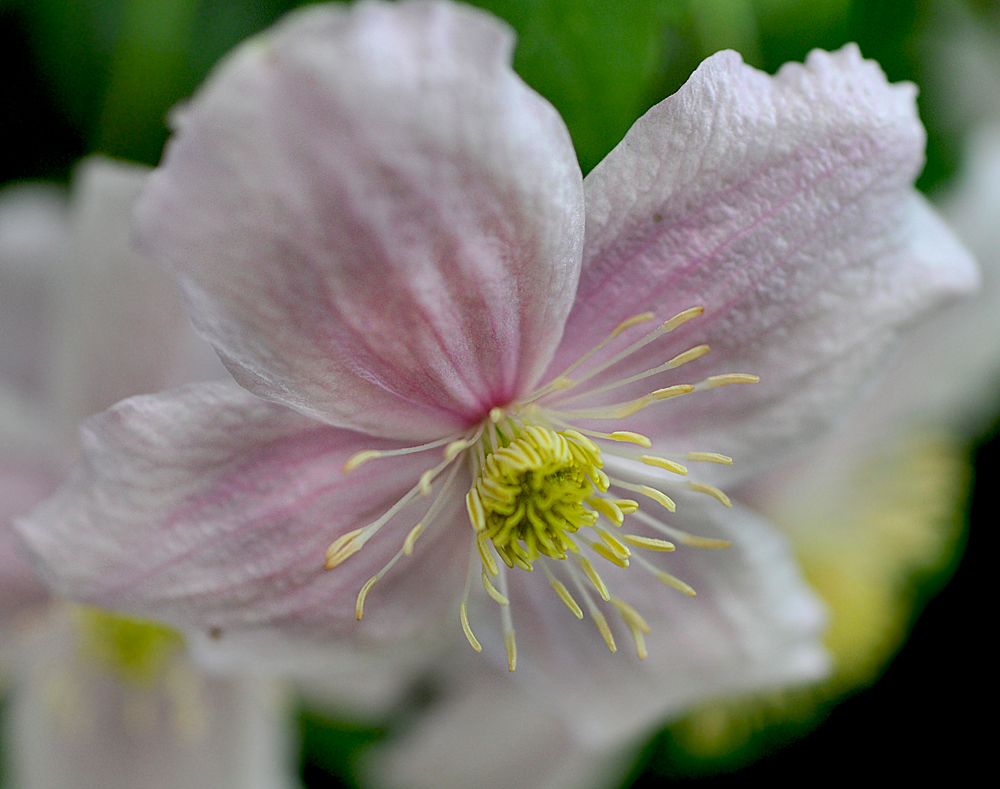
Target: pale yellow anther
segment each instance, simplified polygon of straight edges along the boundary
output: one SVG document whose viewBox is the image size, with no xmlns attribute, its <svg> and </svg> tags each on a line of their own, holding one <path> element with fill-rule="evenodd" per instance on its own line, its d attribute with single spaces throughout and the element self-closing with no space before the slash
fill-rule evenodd
<svg viewBox="0 0 1000 789">
<path fill-rule="evenodd" d="M 606 492 L 610 486 L 610 477 L 600 469 L 595 469 L 594 472 L 593 481 L 596 488 L 601 492 Z"/>
<path fill-rule="evenodd" d="M 465 439 L 460 439 L 451 442 L 445 446 L 443 453 L 443 459 L 448 462 L 452 461 L 455 457 L 474 443 Z"/>
<path fill-rule="evenodd" d="M 583 619 L 583 612 L 564 584 L 554 578 L 550 577 L 550 583 L 560 598 L 578 619 Z"/>
<path fill-rule="evenodd" d="M 638 658 L 643 660 L 647 657 L 648 653 L 645 646 L 644 635 L 651 632 L 649 626 L 637 611 L 626 603 L 618 598 L 613 598 L 611 602 L 618 608 L 624 622 L 629 628 L 635 644 Z"/>
<path fill-rule="evenodd" d="M 490 550 L 490 543 L 487 537 L 481 532 L 477 534 L 476 542 L 482 561 L 485 568 L 492 576 L 496 577 L 500 571 Z"/>
<path fill-rule="evenodd" d="M 509 604 L 509 600 L 496 589 L 491 582 L 485 568 L 482 573 L 482 582 L 487 593 L 494 601 L 501 605 L 505 606 Z"/>
<path fill-rule="evenodd" d="M 730 457 L 716 453 L 698 452 L 688 452 L 685 459 L 695 462 L 709 462 L 726 465 L 732 465 L 733 459 Z"/>
<path fill-rule="evenodd" d="M 596 624 L 610 651 L 615 654 L 617 648 L 612 634 L 606 619 L 602 613 L 594 609 L 591 614 Z"/>
<path fill-rule="evenodd" d="M 609 336 L 609 340 L 616 337 L 629 328 L 633 326 L 648 322 L 656 316 L 651 312 L 645 312 L 634 316 L 625 320 L 616 327 Z"/>
<path fill-rule="evenodd" d="M 700 389 L 709 389 L 721 386 L 736 384 L 751 384 L 760 382 L 760 378 L 755 375 L 736 373 L 727 374 L 709 377 L 696 386 Z"/>
<path fill-rule="evenodd" d="M 708 484 L 696 482 L 689 482 L 688 487 L 693 491 L 706 494 L 711 496 L 720 502 L 726 507 L 731 508 L 732 504 L 730 500 L 726 494 L 714 486 Z"/>
<path fill-rule="evenodd" d="M 663 458 L 655 456 L 643 455 L 639 458 L 642 463 L 647 465 L 657 467 L 681 475 L 686 475 L 689 473 L 687 468 L 682 464 Z"/>
<path fill-rule="evenodd" d="M 639 510 L 639 503 L 630 499 L 615 499 L 611 500 L 616 504 L 624 515 L 631 514 Z"/>
<path fill-rule="evenodd" d="M 408 533 L 404 541 L 402 549 L 402 554 L 408 556 L 412 554 L 416 540 L 420 535 L 425 527 L 424 520 L 416 524 Z"/>
<path fill-rule="evenodd" d="M 494 424 L 498 424 L 502 420 L 504 416 L 504 412 L 501 408 L 497 407 L 492 407 L 489 413 L 489 418 Z"/>
<path fill-rule="evenodd" d="M 652 632 L 650 627 L 638 611 L 622 599 L 615 597 L 610 601 L 619 611 L 626 624 L 637 629 L 643 633 L 648 635 Z"/>
<path fill-rule="evenodd" d="M 725 549 L 731 547 L 731 543 L 722 539 L 707 538 L 683 533 L 676 536 L 677 541 L 689 547 L 708 549 Z"/>
<path fill-rule="evenodd" d="M 326 550 L 325 554 L 326 562 L 324 567 L 328 570 L 333 569 L 362 548 L 366 540 L 364 534 L 365 526 L 346 533 L 335 540 Z"/>
<path fill-rule="evenodd" d="M 647 437 L 641 434 L 629 431 L 614 431 L 608 435 L 608 438 L 615 441 L 633 443 L 648 448 L 652 446 L 651 440 Z"/>
<path fill-rule="evenodd" d="M 614 500 L 604 499 L 597 496 L 591 496 L 584 500 L 592 507 L 611 521 L 617 526 L 621 526 L 624 520 L 624 515 L 621 509 Z"/>
<path fill-rule="evenodd" d="M 469 515 L 470 521 L 477 532 L 483 532 L 486 526 L 485 519 L 485 514 L 479 492 L 476 487 L 471 487 L 466 497 L 467 510 Z"/>
<path fill-rule="evenodd" d="M 710 352 L 710 347 L 704 344 L 692 348 L 674 357 L 666 363 L 666 369 L 674 369 L 702 357 Z"/>
<path fill-rule="evenodd" d="M 512 672 L 516 670 L 517 656 L 515 636 L 513 631 L 505 633 L 505 641 L 509 671 Z"/>
<path fill-rule="evenodd" d="M 680 384 L 655 390 L 650 396 L 655 400 L 659 401 L 682 395 L 688 394 L 696 390 L 696 386 L 689 384 Z"/>
<path fill-rule="evenodd" d="M 608 601 L 611 599 L 607 588 L 590 561 L 582 555 L 576 554 L 575 558 L 577 562 L 600 595 L 604 601 Z"/>
<path fill-rule="evenodd" d="M 696 592 L 691 586 L 672 575 L 662 570 L 658 570 L 654 573 L 655 577 L 663 583 L 676 589 L 687 595 L 695 598 Z"/>
<path fill-rule="evenodd" d="M 612 550 L 624 557 L 628 557 L 630 552 L 626 545 L 614 535 L 604 529 L 596 529 L 597 533 L 602 541 Z"/>
<path fill-rule="evenodd" d="M 683 324 L 703 314 L 705 310 L 703 306 L 696 306 L 685 310 L 666 321 L 663 325 L 663 329 L 667 332 L 673 331 Z"/>
<path fill-rule="evenodd" d="M 629 534 L 621 534 L 622 541 L 633 546 L 655 551 L 671 551 L 675 550 L 675 545 L 669 541 L 637 535 Z"/>
<path fill-rule="evenodd" d="M 366 582 L 361 589 L 357 597 L 355 609 L 355 615 L 357 620 L 360 621 L 363 616 L 364 603 L 367 595 L 376 582 L 379 580 L 379 576 L 375 575 Z"/>
<path fill-rule="evenodd" d="M 419 480 L 420 494 L 427 497 L 432 491 L 432 483 L 437 473 L 437 469 L 429 469 L 422 474 Z"/>
<path fill-rule="evenodd" d="M 463 631 L 469 643 L 476 652 L 482 652 L 482 646 L 473 633 L 469 624 L 466 600 L 462 600 L 460 604 L 460 618 Z"/>
<path fill-rule="evenodd" d="M 627 556 L 623 556 L 617 553 L 604 544 L 595 542 L 590 544 L 590 547 L 599 555 L 611 563 L 624 569 L 628 569 L 629 565 L 629 560 Z"/>
<path fill-rule="evenodd" d="M 635 490 L 652 499 L 671 512 L 676 512 L 676 505 L 674 501 L 657 489 L 644 485 L 638 485 Z"/>
<path fill-rule="evenodd" d="M 342 470 L 345 474 L 349 473 L 364 463 L 368 461 L 382 456 L 383 452 L 375 450 L 364 450 L 356 453 L 349 458 L 343 465 Z"/>
</svg>

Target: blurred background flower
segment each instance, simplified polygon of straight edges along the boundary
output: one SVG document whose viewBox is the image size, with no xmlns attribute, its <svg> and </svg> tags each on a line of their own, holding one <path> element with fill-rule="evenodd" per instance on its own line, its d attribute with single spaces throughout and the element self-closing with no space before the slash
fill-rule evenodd
<svg viewBox="0 0 1000 789">
<path fill-rule="evenodd" d="M 727 700 L 707 706 L 653 737 L 623 785 L 643 787 L 696 775 L 701 783 L 794 779 L 819 765 L 831 780 L 855 775 L 875 760 L 900 780 L 975 749 L 968 712 L 987 674 L 983 599 L 978 594 L 985 552 L 983 528 L 967 532 L 967 523 L 983 525 L 998 445 L 988 441 L 1000 396 L 995 270 L 1000 264 L 1000 133 L 986 127 L 1000 121 L 1000 7 L 992 0 L 603 0 L 481 0 L 475 3 L 508 20 L 520 35 L 514 66 L 528 83 L 554 103 L 569 125 L 585 174 L 613 147 L 640 114 L 679 87 L 702 58 L 723 47 L 737 48 L 748 62 L 773 73 L 786 60 L 802 60 L 811 47 L 833 49 L 853 40 L 896 81 L 909 78 L 921 86 L 920 111 L 928 132 L 928 161 L 918 185 L 941 203 L 985 269 L 986 289 L 980 301 L 919 329 L 856 416 L 859 427 L 832 440 L 823 462 L 775 477 L 770 487 L 749 493 L 791 534 L 809 578 L 830 605 L 834 616 L 828 644 L 838 663 L 833 681 L 822 687 L 760 699 Z M 217 58 L 300 2 L 265 0 L 0 0 L 0 52 L 8 79 L 0 100 L 8 142 L 0 152 L 0 183 L 39 178 L 65 183 L 77 159 L 94 152 L 155 165 L 168 132 L 164 119 L 169 108 L 193 92 Z M 366 747 L 386 737 L 387 731 L 365 718 L 333 717 L 326 705 L 315 704 L 300 711 L 303 776 L 308 787 L 355 786 Z M 413 682 L 392 719 L 406 723 L 439 697 L 433 683 Z M 925 742 L 934 741 L 919 761 L 900 758 L 896 746 Z M 0 292 L 3 315 L 15 315 L 19 302 Z M 897 403 L 897 416 L 886 419 L 883 402 Z M 0 339 L 0 347 L 13 347 L 11 328 Z M 934 596 L 959 568 L 947 589 Z"/>
</svg>

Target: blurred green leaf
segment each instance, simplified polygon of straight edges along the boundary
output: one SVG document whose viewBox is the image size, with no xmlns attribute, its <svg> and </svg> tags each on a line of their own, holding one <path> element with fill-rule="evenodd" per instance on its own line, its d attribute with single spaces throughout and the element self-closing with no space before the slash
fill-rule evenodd
<svg viewBox="0 0 1000 789">
<path fill-rule="evenodd" d="M 596 0 L 478 0 L 474 3 L 507 20 L 518 33 L 519 40 L 514 59 L 514 67 L 528 84 L 552 102 L 562 115 L 569 128 L 584 172 L 589 171 L 619 142 L 633 122 L 659 98 L 667 47 L 666 24 L 672 14 L 676 16 L 679 6 L 674 0 L 636 0 L 622 4 Z"/>
</svg>

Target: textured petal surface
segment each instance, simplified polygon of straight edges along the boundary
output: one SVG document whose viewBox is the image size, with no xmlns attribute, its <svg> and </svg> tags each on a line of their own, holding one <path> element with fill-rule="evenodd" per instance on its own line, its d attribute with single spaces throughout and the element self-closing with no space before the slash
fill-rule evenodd
<svg viewBox="0 0 1000 789">
<path fill-rule="evenodd" d="M 648 112 L 587 180 L 587 234 L 579 294 L 552 372 L 556 373 L 628 317 L 649 310 L 662 320 L 697 304 L 706 312 L 601 376 L 604 381 L 651 368 L 703 342 L 713 351 L 675 371 L 614 392 L 621 401 L 666 385 L 732 372 L 758 374 L 760 385 L 718 389 L 665 403 L 634 416 L 627 427 L 649 433 L 666 447 L 721 452 L 759 464 L 830 424 L 880 358 L 899 326 L 940 301 L 972 289 L 977 281 L 973 262 L 911 187 L 923 161 L 924 132 L 916 116 L 913 85 L 889 85 L 878 67 L 849 46 L 835 53 L 812 52 L 805 65 L 787 64 L 772 78 L 743 64 L 736 53 L 724 52 L 707 59 L 679 92 Z M 642 335 L 637 327 L 619 342 Z"/>
<path fill-rule="evenodd" d="M 512 682 L 525 684 L 524 692 L 539 694 L 560 711 L 581 743 L 605 747 L 633 738 L 652 725 L 682 714 L 689 705 L 713 696 L 778 687 L 820 678 L 829 667 L 820 640 L 825 618 L 820 604 L 801 578 L 786 544 L 772 527 L 748 509 L 700 508 L 698 502 L 680 500 L 688 518 L 672 518 L 669 522 L 705 536 L 731 540 L 734 546 L 723 551 L 680 547 L 674 554 L 646 554 L 646 558 L 697 589 L 694 599 L 664 585 L 635 564 L 623 571 L 596 557 L 594 563 L 612 595 L 632 605 L 647 621 L 652 631 L 645 638 L 649 656 L 639 661 L 630 635 L 614 608 L 591 594 L 611 627 L 619 651 L 612 655 L 587 614 L 581 622 L 564 606 L 541 573 L 510 572 L 509 579 L 519 662 Z M 503 664 L 504 646 L 496 630 L 476 629 L 486 651 Z M 567 581 L 580 605 L 586 609 L 581 593 Z"/>
<path fill-rule="evenodd" d="M 323 570 L 325 549 L 340 535 L 374 521 L 414 485 L 421 472 L 439 460 L 436 452 L 371 461 L 345 477 L 341 466 L 356 450 L 391 448 L 389 443 L 319 423 L 285 407 L 256 398 L 230 383 L 195 385 L 154 396 L 132 398 L 82 424 L 84 457 L 62 492 L 16 525 L 40 560 L 42 572 L 55 590 L 102 607 L 124 610 L 224 639 L 254 629 L 266 643 L 277 631 L 316 640 L 349 631 L 358 640 L 406 636 L 452 609 L 465 574 L 468 527 L 457 533 L 449 528 L 464 502 L 456 494 L 398 572 L 389 575 L 371 591 L 363 623 L 355 622 L 354 600 L 363 583 L 398 551 L 406 534 L 427 507 L 427 498 L 388 524 L 364 549 L 331 572 Z"/>
<path fill-rule="evenodd" d="M 184 786 L 217 789 L 292 789 L 292 763 L 287 700 L 278 688 L 268 683 L 241 678 L 220 678 L 200 674 L 181 651 L 154 685 L 126 683 L 81 652 L 73 622 L 61 612 L 52 615 L 27 649 L 10 704 L 6 706 L 5 735 L 10 738 L 12 773 L 20 789 L 177 789 Z"/>
<path fill-rule="evenodd" d="M 326 421 L 383 436 L 433 438 L 483 417 L 492 405 L 505 403 L 537 380 L 556 347 L 578 278 L 583 230 L 582 181 L 567 131 L 555 110 L 520 81 L 509 67 L 512 34 L 496 20 L 464 6 L 436 3 L 368 4 L 307 10 L 235 52 L 177 119 L 178 132 L 137 211 L 138 237 L 144 249 L 179 272 L 194 320 L 240 383 L 255 393 Z"/>
</svg>

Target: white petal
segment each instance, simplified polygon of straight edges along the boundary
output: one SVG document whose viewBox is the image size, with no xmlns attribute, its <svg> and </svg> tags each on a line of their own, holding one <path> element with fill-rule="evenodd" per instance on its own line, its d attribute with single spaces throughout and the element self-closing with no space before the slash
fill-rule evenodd
<svg viewBox="0 0 1000 789">
<path fill-rule="evenodd" d="M 13 775 L 19 789 L 177 789 L 184 786 L 211 789 L 279 789 L 293 786 L 288 701 L 280 687 L 259 680 L 215 677 L 200 673 L 181 652 L 172 661 L 164 677 L 150 687 L 127 683 L 79 651 L 75 626 L 60 612 L 56 612 L 30 648 L 18 675 L 4 730 L 12 742 Z"/>
</svg>

